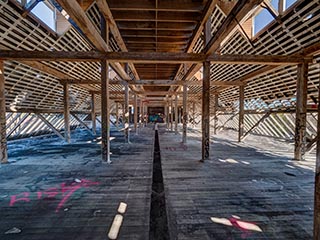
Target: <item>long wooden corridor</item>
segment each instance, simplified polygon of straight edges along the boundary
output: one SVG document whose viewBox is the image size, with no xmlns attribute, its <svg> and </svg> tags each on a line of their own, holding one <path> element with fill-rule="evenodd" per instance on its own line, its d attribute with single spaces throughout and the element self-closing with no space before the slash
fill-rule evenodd
<svg viewBox="0 0 320 240">
<path fill-rule="evenodd" d="M 320 240 L 320 0 L 0 0 L 0 239 L 141 239 L 145 240 L 206 239 L 236 240 L 241 239 L 307 239 Z"/>
</svg>

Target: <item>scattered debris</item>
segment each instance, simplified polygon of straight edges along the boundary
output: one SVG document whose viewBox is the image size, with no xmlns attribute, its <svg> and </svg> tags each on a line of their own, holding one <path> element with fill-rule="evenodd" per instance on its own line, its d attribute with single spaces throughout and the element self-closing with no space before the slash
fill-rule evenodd
<svg viewBox="0 0 320 240">
<path fill-rule="evenodd" d="M 5 234 L 17 234 L 22 232 L 22 230 L 16 227 L 14 227 L 5 232 Z"/>
<path fill-rule="evenodd" d="M 95 216 L 97 216 L 97 214 L 103 212 L 100 210 L 95 210 L 93 214 Z"/>
</svg>

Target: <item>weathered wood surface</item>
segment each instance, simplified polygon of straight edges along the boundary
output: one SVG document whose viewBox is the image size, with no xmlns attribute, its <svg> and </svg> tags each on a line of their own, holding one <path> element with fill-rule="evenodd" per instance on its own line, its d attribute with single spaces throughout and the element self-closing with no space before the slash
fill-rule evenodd
<svg viewBox="0 0 320 240">
<path fill-rule="evenodd" d="M 180 137 L 169 132 L 165 132 L 160 129 L 160 144 L 167 211 L 169 215 L 169 226 L 172 239 L 217 239 L 221 240 L 242 239 L 312 239 L 313 184 L 314 180 L 313 170 L 315 161 L 309 158 L 304 162 L 298 162 L 292 161 L 292 154 L 293 146 L 265 138 L 249 136 L 247 140 L 240 144 L 237 143 L 237 132 L 224 132 L 217 135 L 210 144 L 210 158 L 203 163 L 199 163 L 199 157 L 201 153 L 201 134 L 199 129 L 189 130 L 188 144 L 182 146 Z M 242 221 L 252 223 L 260 228 L 263 232 L 241 230 L 236 223 L 238 216 Z M 233 222 L 233 226 L 229 226 L 212 222 L 211 217 L 220 218 L 225 218 Z"/>
<path fill-rule="evenodd" d="M 153 132 L 144 127 L 140 136 L 132 136 L 132 144 L 128 145 L 123 144 L 123 133 L 117 132 L 112 132 L 110 137 L 115 137 L 112 141 L 111 147 L 113 163 L 109 165 L 101 161 L 101 147 L 99 143 L 99 138 L 94 138 L 85 130 L 76 135 L 72 132 L 73 143 L 65 146 L 62 140 L 55 138 L 41 140 L 28 140 L 22 141 L 17 145 L 9 143 L 9 159 L 11 163 L 0 168 L 0 217 L 1 221 L 0 232 L 0 240 L 26 239 L 31 240 L 68 239 L 107 239 L 107 235 L 120 202 L 124 202 L 128 205 L 120 231 L 119 239 L 148 239 L 149 233 L 149 224 L 151 185 Z M 70 186 L 79 186 L 82 178 L 99 184 L 82 187 L 74 192 L 56 213 L 57 206 L 70 191 Z M 29 194 L 30 202 L 20 201 L 15 202 L 13 206 L 9 206 L 12 196 L 22 193 Z M 22 233 L 10 234 L 5 234 L 5 232 L 15 227 L 20 229 Z M 63 196 L 61 189 L 63 182 L 69 187 Z M 48 192 L 55 196 L 49 197 Z M 18 198 L 25 197 L 19 194 Z M 43 194 L 39 197 L 38 192 Z M 55 190 L 58 194 L 54 195 Z"/>
</svg>

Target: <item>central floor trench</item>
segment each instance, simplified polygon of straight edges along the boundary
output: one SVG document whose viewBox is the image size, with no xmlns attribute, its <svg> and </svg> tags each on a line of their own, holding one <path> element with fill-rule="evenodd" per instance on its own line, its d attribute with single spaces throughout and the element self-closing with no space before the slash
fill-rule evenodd
<svg viewBox="0 0 320 240">
<path fill-rule="evenodd" d="M 150 225 L 149 240 L 169 240 L 169 235 L 167 215 L 166 208 L 164 187 L 161 162 L 160 146 L 159 141 L 158 130 L 155 130 L 155 134 L 153 162 L 152 188 L 151 202 L 150 219 Z"/>
</svg>

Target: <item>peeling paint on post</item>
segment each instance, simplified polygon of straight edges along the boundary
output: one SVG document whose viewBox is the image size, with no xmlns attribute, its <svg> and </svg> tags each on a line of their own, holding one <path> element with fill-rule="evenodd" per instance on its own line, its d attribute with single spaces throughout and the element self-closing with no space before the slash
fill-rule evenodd
<svg viewBox="0 0 320 240">
<path fill-rule="evenodd" d="M 143 115 L 143 105 L 142 100 L 140 97 L 139 108 L 139 129 L 140 131 L 142 127 Z"/>
<path fill-rule="evenodd" d="M 119 104 L 120 103 L 116 102 L 116 127 L 118 131 L 119 125 Z"/>
<path fill-rule="evenodd" d="M 165 119 L 164 119 L 166 124 L 166 128 L 168 128 L 168 112 L 167 103 L 167 99 L 166 97 L 165 106 L 165 110 L 164 108 L 165 112 Z"/>
<path fill-rule="evenodd" d="M 303 160 L 305 154 L 306 140 L 306 122 L 307 100 L 307 92 L 308 70 L 308 65 L 309 64 L 305 63 L 303 64 L 299 64 L 297 68 L 297 88 L 296 111 L 295 134 L 295 138 L 294 159 L 297 160 Z"/>
<path fill-rule="evenodd" d="M 171 97 L 171 113 L 170 117 L 171 127 L 171 131 L 173 131 L 173 97 Z"/>
<path fill-rule="evenodd" d="M 111 163 L 110 158 L 110 115 L 109 110 L 110 112 L 109 99 L 109 62 L 105 60 L 104 60 L 102 61 L 101 62 L 101 123 L 102 145 L 101 143 L 102 151 L 102 161 L 106 161 L 107 163 Z M 109 40 L 109 28 L 107 23 L 104 18 L 104 17 L 101 13 L 101 34 L 106 43 L 108 44 Z"/>
<path fill-rule="evenodd" d="M 205 161 L 204 160 L 209 158 L 210 137 L 210 116 L 209 118 L 210 110 L 210 62 L 204 62 L 203 65 L 203 75 L 202 96 L 202 157 L 201 161 Z"/>
<path fill-rule="evenodd" d="M 193 110 L 192 114 L 193 118 L 192 116 L 193 120 L 192 123 L 194 129 L 195 127 L 195 101 L 193 101 L 193 106 L 192 110 L 193 108 L 192 112 Z"/>
<path fill-rule="evenodd" d="M 214 122 L 213 126 L 214 128 L 214 132 L 213 132 L 215 136 L 217 134 L 217 130 L 218 118 L 217 112 L 218 108 L 218 101 L 219 95 L 217 94 L 215 95 L 214 96 L 214 113 L 213 111 L 214 118 Z"/>
<path fill-rule="evenodd" d="M 174 113 L 175 117 L 174 115 L 175 119 L 175 134 L 178 134 L 178 95 L 175 95 L 175 115 Z"/>
<path fill-rule="evenodd" d="M 8 163 L 7 147 L 6 132 L 6 114 L 5 95 L 5 87 L 4 68 L 4 62 L 0 60 L 0 162 L 3 164 Z"/>
<path fill-rule="evenodd" d="M 137 135 L 138 133 L 137 129 L 138 119 L 138 112 L 137 105 L 138 107 L 137 100 L 137 94 L 134 94 L 134 130 Z"/>
<path fill-rule="evenodd" d="M 125 85 L 125 95 L 124 112 L 124 118 L 123 116 L 124 122 L 124 128 L 125 138 L 125 142 L 128 143 L 130 142 L 129 137 L 129 89 L 128 85 Z"/>
</svg>

